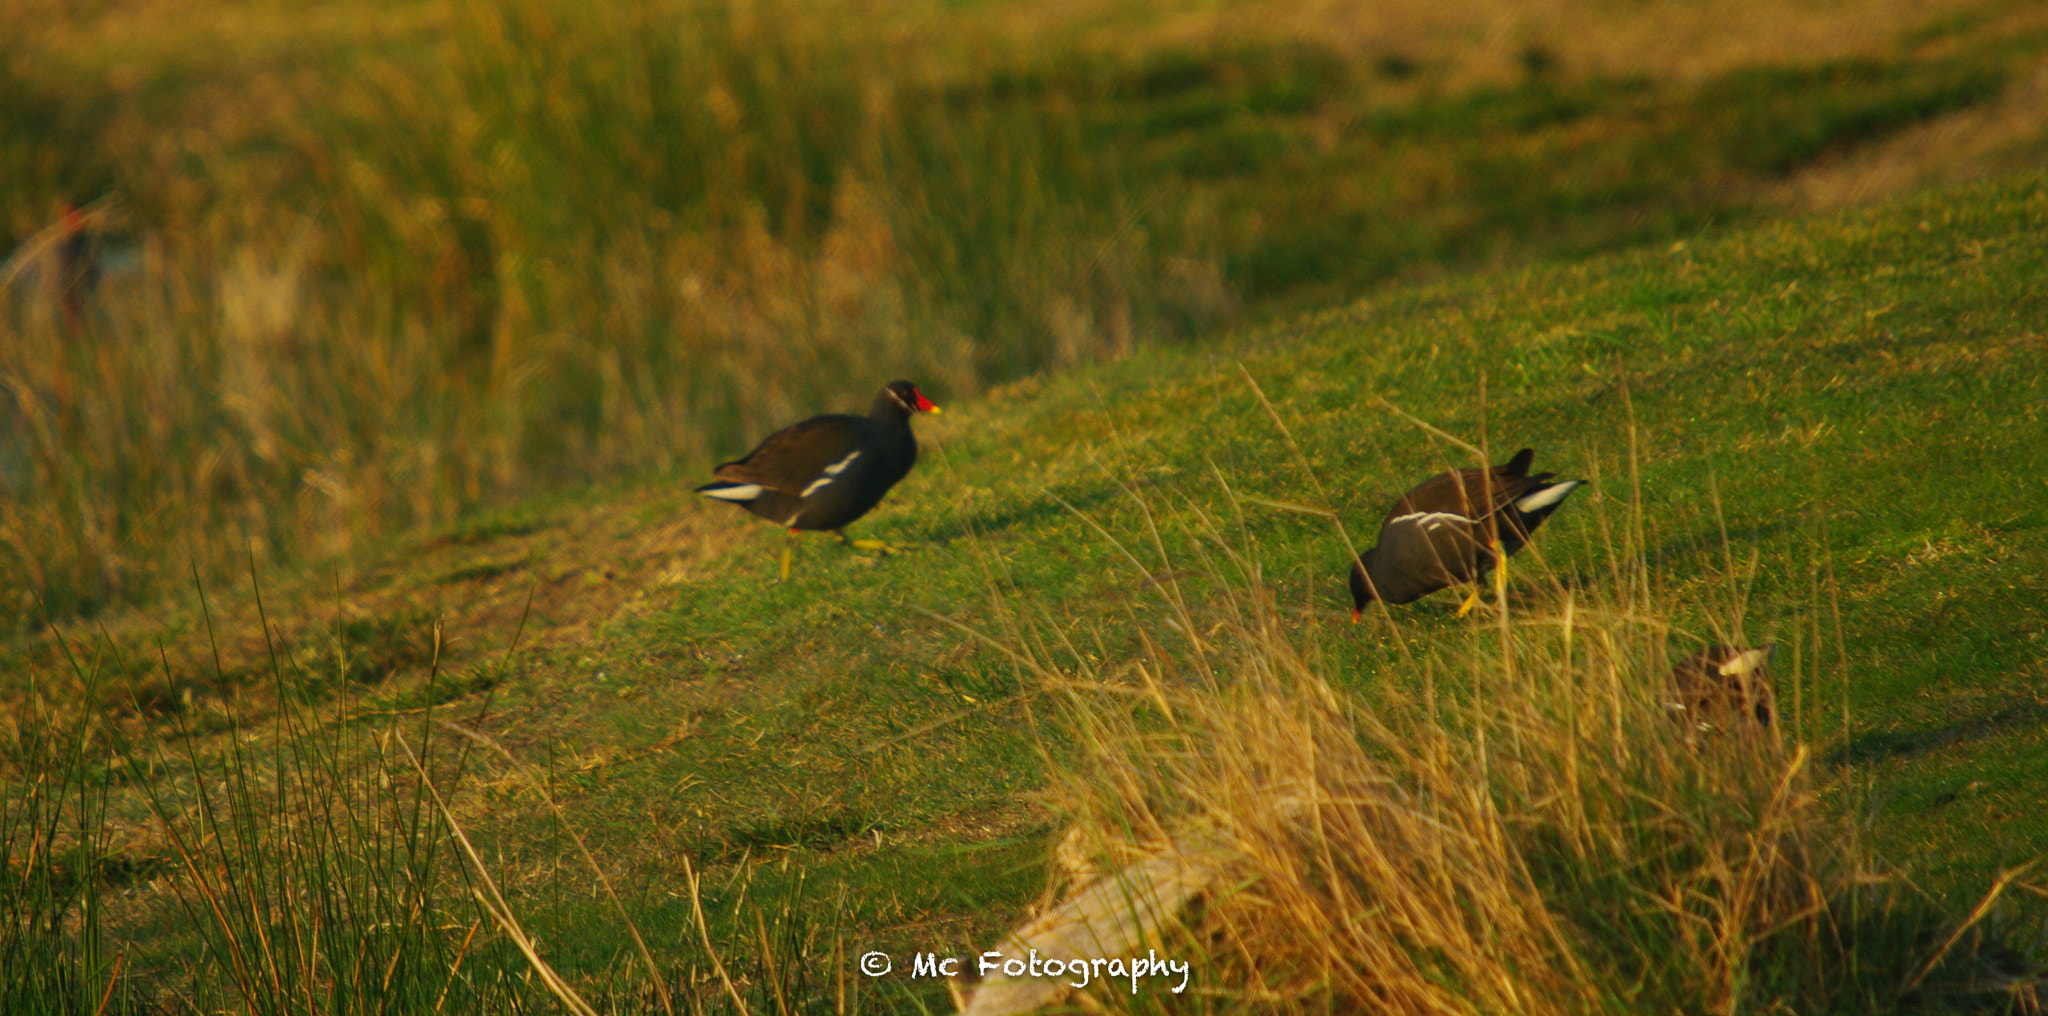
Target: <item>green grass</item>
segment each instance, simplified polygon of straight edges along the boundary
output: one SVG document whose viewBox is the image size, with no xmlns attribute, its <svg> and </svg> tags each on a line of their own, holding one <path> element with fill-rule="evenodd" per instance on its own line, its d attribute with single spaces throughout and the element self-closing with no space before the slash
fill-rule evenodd
<svg viewBox="0 0 2048 1016">
<path fill-rule="evenodd" d="M 1539 467 L 1594 481 L 1553 519 L 1514 571 L 1516 603 L 1539 614 L 1565 590 L 1642 600 L 1674 627 L 1648 644 L 1677 655 L 1719 635 L 1779 643 L 1786 733 L 1813 747 L 1820 803 L 1912 906 L 1959 919 L 2003 871 L 2048 849 L 2040 702 L 2048 532 L 2037 459 L 2045 425 L 2048 180 L 2029 176 L 1904 199 L 1873 210 L 1723 231 L 1593 260 L 1397 290 L 1193 350 L 1142 350 L 1117 363 L 1017 383 L 918 423 L 925 457 L 857 535 L 925 546 L 881 559 L 806 540 L 791 582 L 774 581 L 782 534 L 687 494 L 686 475 L 569 496 L 380 551 L 340 572 L 313 570 L 272 583 L 272 626 L 305 666 L 275 668 L 240 596 L 215 606 L 221 670 L 192 618 L 113 617 L 104 637 L 194 683 L 257 675 L 78 736 L 160 742 L 177 724 L 237 726 L 259 741 L 238 769 L 233 738 L 201 736 L 185 751 L 255 788 L 292 762 L 280 716 L 348 717 L 311 757 L 343 765 L 427 714 L 461 716 L 543 773 L 570 820 L 565 827 L 520 774 L 485 752 L 442 786 L 549 960 L 594 989 L 638 990 L 632 948 L 565 836 L 580 830 L 661 962 L 704 969 L 681 866 L 702 870 L 709 925 L 731 963 L 802 954 L 815 999 L 837 991 L 830 946 L 965 953 L 985 946 L 1043 890 L 1072 800 L 1050 792 L 1107 772 L 1077 767 L 1085 741 L 1009 651 L 1110 671 L 1153 655 L 1198 670 L 1167 622 L 1226 620 L 1237 589 L 1270 589 L 1283 631 L 1343 693 L 1386 705 L 1422 687 L 1406 661 L 1486 641 L 1488 628 L 1450 619 L 1448 593 L 1353 627 L 1346 619 L 1343 546 L 1326 520 L 1241 499 L 1246 496 L 1336 510 L 1355 541 L 1402 488 L 1463 456 L 1380 404 L 1380 397 L 1495 454 L 1533 445 Z M 98 977 L 111 941 L 158 984 L 227 984 L 218 962 L 179 972 L 205 927 L 153 821 L 116 785 L 109 856 L 139 874 L 99 921 Z M 2006 941 L 2037 949 L 2042 881 L 2025 874 L 1990 925 Z M 80 685 L 44 651 L 14 657 L 47 702 L 118 701 Z M 1875 965 L 1925 955 L 1927 928 L 1907 912 L 1858 948 Z M 757 949 L 745 928 L 804 912 L 807 947 Z M 940 1006 L 940 986 L 897 980 L 861 984 L 882 1010 L 912 996 Z M 1840 1012 L 1895 1004 L 1877 979 L 1829 988 Z M 432 617 L 444 626 L 437 678 L 417 645 Z M 8 778 L 51 766 L 17 739 Z M 1201 519 L 1217 520 L 1244 563 L 1219 558 Z M 1261 390 L 1294 437 L 1298 458 L 1259 401 Z M 108 655 L 108 680 L 143 680 Z M 1752 1003 L 1790 986 L 1762 979 Z"/>
<path fill-rule="evenodd" d="M 1149 355 L 1069 381 L 1030 385 L 948 425 L 913 485 L 864 528 L 882 539 L 975 538 L 870 566 L 820 548 L 789 587 L 772 585 L 772 533 L 717 582 L 686 588 L 650 636 L 661 649 L 743 660 L 740 693 L 783 725 L 770 731 L 815 753 L 826 736 L 844 753 L 950 712 L 963 694 L 999 697 L 1015 686 L 1005 662 L 982 653 L 955 660 L 964 638 L 913 613 L 919 607 L 1001 631 L 987 604 L 987 567 L 1023 608 L 1102 627 L 1111 653 L 1131 647 L 1117 619 L 1157 598 L 1058 497 L 1129 538 L 1141 529 L 1119 481 L 1226 515 L 1210 464 L 1240 492 L 1337 508 L 1358 532 L 1405 484 L 1454 458 L 1369 401 L 1379 394 L 1453 432 L 1539 448 L 1538 465 L 1597 480 L 1542 544 L 1552 568 L 1588 582 L 1601 576 L 1601 521 L 1632 502 L 1646 515 L 1642 550 L 1671 611 L 1701 635 L 1737 616 L 1751 637 L 1798 644 L 1815 683 L 1795 717 L 1805 737 L 1885 778 L 1876 838 L 1936 889 L 1955 894 L 2048 843 L 2041 823 L 2011 815 L 2041 773 L 2028 680 L 2042 666 L 2040 598 L 2047 552 L 2025 465 L 2042 436 L 2043 296 L 2026 282 L 2042 265 L 2031 235 L 2046 210 L 2038 181 L 1923 199 L 1871 215 L 1769 228 L 1601 262 L 1378 298 L 1202 356 Z M 1323 619 L 1340 618 L 1342 552 L 1319 521 L 1275 512 L 1251 514 L 1245 532 L 1282 600 Z M 955 744 L 981 754 L 980 773 L 1007 771 L 1016 755 L 959 729 L 893 757 L 938 765 Z M 1316 477 L 1299 472 L 1235 370 L 1241 362 L 1287 418 Z M 946 767 L 929 794 L 905 794 L 899 812 L 912 817 L 979 781 Z M 1976 782 L 1973 815 L 2009 817 L 1995 834 L 1929 802 Z M 1760 557 L 1737 603 L 1724 586 L 1723 525 L 1735 558 Z M 1326 646 L 1336 659 L 1385 651 L 1384 635 Z M 1630 495 L 1629 426 L 1637 428 L 1642 500 Z M 1405 613 L 1424 634 L 1446 630 L 1433 609 Z M 1169 543 L 1163 560 L 1141 555 L 1160 574 L 1188 548 Z M 833 705 L 872 703 L 854 716 Z"/>
<path fill-rule="evenodd" d="M 1105 660 L 1135 652 L 1133 619 L 1156 621 L 1160 596 L 1056 497 L 1143 547 L 1143 527 L 1119 481 L 1229 517 L 1210 464 L 1239 492 L 1337 508 L 1358 532 L 1410 480 L 1454 459 L 1369 401 L 1378 393 L 1454 432 L 1540 448 L 1539 465 L 1597 480 L 1540 541 L 1548 566 L 1572 581 L 1598 583 L 1624 506 L 1640 507 L 1656 600 L 1699 639 L 1737 622 L 1750 638 L 1786 643 L 1802 690 L 1787 697 L 1797 731 L 1820 748 L 1833 776 L 1877 781 L 1852 800 L 1871 809 L 1870 842 L 1947 906 L 1965 908 L 2001 868 L 2039 854 L 2048 829 L 2016 812 L 2042 774 L 2025 676 L 2038 671 L 2043 522 L 2014 499 L 2013 475 L 2041 439 L 2041 298 L 2022 282 L 2042 267 L 2030 235 L 2048 211 L 2038 180 L 1926 199 L 1871 215 L 1769 228 L 1591 264 L 1382 297 L 1293 326 L 1275 327 L 1211 356 L 1148 355 L 1068 381 L 1030 384 L 944 426 L 930 460 L 865 530 L 887 540 L 952 538 L 961 542 L 869 565 L 820 546 L 787 587 L 772 583 L 775 534 L 764 531 L 717 581 L 683 588 L 665 616 L 645 623 L 649 648 L 706 663 L 657 669 L 716 695 L 747 724 L 675 759 L 674 774 L 703 772 L 749 731 L 760 786 L 860 786 L 869 822 L 910 829 L 1002 805 L 1029 750 L 1005 733 L 1023 718 L 1014 704 L 894 746 L 878 761 L 861 750 L 1020 688 L 1007 662 L 915 612 L 921 607 L 1001 635 L 1007 629 L 986 585 L 992 574 L 1018 610 L 1100 638 Z M 1312 630 L 1342 619 L 1341 548 L 1318 520 L 1252 509 L 1241 537 L 1297 623 Z M 1320 635 L 1331 671 L 1366 670 L 1393 648 L 1387 631 Z M 1262 384 L 1292 428 L 1315 477 L 1301 474 L 1234 368 L 1238 361 Z M 1400 614 L 1409 640 L 1445 638 L 1462 629 L 1426 604 Z M 1195 550 L 1170 530 L 1163 553 L 1139 552 L 1155 575 L 1172 575 Z M 1755 577 L 1730 590 L 1722 530 L 1739 574 L 1757 553 Z M 1641 457 L 1639 503 L 1627 469 L 1631 424 Z M 1974 785 L 1962 808 L 1930 801 Z"/>
<path fill-rule="evenodd" d="M 1760 217 L 1785 206 L 1787 188 L 1927 126 L 2023 104 L 2048 38 L 2029 3 L 1948 1 L 1910 17 L 1751 0 L 1712 36 L 1740 44 L 1731 56 L 1686 36 L 1690 7 L 1615 9 L 1586 24 L 1575 5 L 1535 5 L 1519 35 L 1394 4 L 1390 24 L 1332 28 L 1292 5 L 1239 0 L 1206 21 L 1175 3 L 889 5 L 661 0 L 591 9 L 554 0 L 332 0 L 304 9 L 248 0 L 186 19 L 171 5 L 21 5 L 0 23 L 0 175 L 0 248 L 32 236 L 66 202 L 120 196 L 143 269 L 108 286 L 76 337 L 38 294 L 13 294 L 0 321 L 0 567 L 12 618 L 79 617 L 176 594 L 194 570 L 215 586 L 234 582 L 251 550 L 270 563 L 322 558 L 575 483 L 694 466 L 804 412 L 864 396 L 877 378 L 911 375 L 949 401 L 1028 375 L 1194 340 L 1358 294 L 1369 286 L 1581 255 Z M 1955 173 L 2039 165 L 2039 133 L 2016 127 L 2004 147 Z"/>
</svg>

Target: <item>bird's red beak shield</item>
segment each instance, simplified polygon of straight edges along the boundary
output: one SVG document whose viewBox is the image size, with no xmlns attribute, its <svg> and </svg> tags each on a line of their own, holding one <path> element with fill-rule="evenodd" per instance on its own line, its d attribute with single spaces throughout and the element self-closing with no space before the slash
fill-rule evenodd
<svg viewBox="0 0 2048 1016">
<path fill-rule="evenodd" d="M 929 413 L 937 414 L 943 411 L 923 394 L 921 390 L 913 389 L 916 402 L 915 408 L 919 411 Z"/>
</svg>

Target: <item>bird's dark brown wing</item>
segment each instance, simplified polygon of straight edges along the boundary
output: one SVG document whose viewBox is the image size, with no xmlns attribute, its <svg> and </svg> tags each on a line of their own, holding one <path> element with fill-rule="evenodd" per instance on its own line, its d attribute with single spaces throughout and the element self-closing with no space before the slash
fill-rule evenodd
<svg viewBox="0 0 2048 1016">
<path fill-rule="evenodd" d="M 1547 473 L 1530 476 L 1526 472 L 1533 459 L 1533 451 L 1525 449 L 1509 462 L 1489 469 L 1466 468 L 1440 473 L 1413 488 L 1397 501 L 1382 520 L 1383 526 L 1400 517 L 1418 512 L 1440 512 L 1456 514 L 1476 521 L 1484 518 L 1516 499 L 1548 482 L 1554 475 Z"/>
<path fill-rule="evenodd" d="M 1481 507 L 1487 504 L 1488 480 L 1485 471 L 1475 468 L 1467 468 L 1438 474 L 1413 488 L 1396 501 L 1382 520 L 1382 526 L 1400 517 L 1418 512 L 1449 513 L 1472 519 L 1484 517 L 1491 509 L 1496 508 L 1510 496 L 1508 488 L 1515 481 L 1496 474 L 1491 482 L 1492 508 Z"/>
<path fill-rule="evenodd" d="M 825 475 L 829 467 L 849 465 L 847 458 L 862 447 L 862 435 L 856 418 L 829 415 L 812 418 L 786 428 L 770 436 L 744 458 L 718 466 L 714 471 L 714 476 L 735 482 L 755 484 L 801 498 L 813 482 Z"/>
</svg>

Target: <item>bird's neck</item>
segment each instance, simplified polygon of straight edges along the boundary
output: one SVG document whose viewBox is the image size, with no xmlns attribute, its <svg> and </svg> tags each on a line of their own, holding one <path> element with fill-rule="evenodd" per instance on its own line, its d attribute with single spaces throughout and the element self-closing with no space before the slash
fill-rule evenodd
<svg viewBox="0 0 2048 1016">
<path fill-rule="evenodd" d="M 910 414 L 890 391 L 885 390 L 878 394 L 871 406 L 869 416 L 872 421 L 888 429 L 907 429 Z"/>
</svg>

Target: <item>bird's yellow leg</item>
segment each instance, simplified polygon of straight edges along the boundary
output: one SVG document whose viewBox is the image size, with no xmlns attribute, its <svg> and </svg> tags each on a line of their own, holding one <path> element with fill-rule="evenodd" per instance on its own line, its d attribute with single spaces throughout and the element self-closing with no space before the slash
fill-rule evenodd
<svg viewBox="0 0 2048 1016">
<path fill-rule="evenodd" d="M 796 530 L 792 529 L 788 531 L 788 538 L 781 556 L 780 581 L 787 581 L 790 574 L 793 550 L 797 539 Z"/>
<path fill-rule="evenodd" d="M 1496 537 L 1491 543 L 1494 564 L 1491 577 L 1497 603 L 1504 603 L 1506 586 L 1506 559 L 1499 541 Z M 1476 583 L 1474 587 L 1457 611 L 1456 616 L 1461 618 L 1473 610 L 1482 600 L 1484 588 Z"/>
<path fill-rule="evenodd" d="M 1482 592 L 1476 585 L 1457 610 L 1455 616 L 1461 618 L 1465 616 L 1481 602 Z"/>
</svg>

